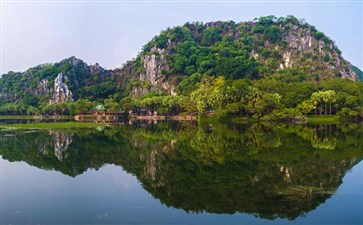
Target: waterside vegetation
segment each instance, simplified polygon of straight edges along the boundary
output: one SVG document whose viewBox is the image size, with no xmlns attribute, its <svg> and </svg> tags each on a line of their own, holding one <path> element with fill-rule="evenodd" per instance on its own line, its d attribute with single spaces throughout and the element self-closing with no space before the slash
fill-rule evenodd
<svg viewBox="0 0 363 225">
<path fill-rule="evenodd" d="M 119 103 L 112 99 L 107 99 L 103 101 L 105 112 L 115 112 L 124 111 L 133 115 L 150 116 L 179 116 L 193 115 L 203 118 L 210 117 L 218 119 L 238 117 L 243 117 L 251 119 L 289 121 L 300 120 L 306 115 L 312 121 L 325 116 L 325 120 L 335 120 L 339 117 L 343 120 L 360 121 L 363 117 L 363 83 L 342 79 L 336 79 L 314 83 L 300 82 L 289 82 L 273 79 L 251 80 L 245 79 L 227 80 L 222 76 L 216 78 L 205 75 L 196 74 L 180 85 L 181 94 L 173 96 L 151 92 L 140 98 L 125 97 Z M 100 102 L 81 99 L 77 101 L 67 101 L 59 103 L 47 104 L 42 109 L 15 103 L 10 103 L 0 106 L 0 115 L 11 115 L 15 117 L 22 115 L 56 115 L 60 116 L 73 115 L 92 112 Z"/>
</svg>

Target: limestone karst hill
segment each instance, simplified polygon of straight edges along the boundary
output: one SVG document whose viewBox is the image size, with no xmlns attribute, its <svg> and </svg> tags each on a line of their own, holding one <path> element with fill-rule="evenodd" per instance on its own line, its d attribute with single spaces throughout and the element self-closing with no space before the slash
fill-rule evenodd
<svg viewBox="0 0 363 225">
<path fill-rule="evenodd" d="M 268 16 L 255 19 L 251 21 L 236 23 L 232 21 L 223 22 L 219 21 L 206 23 L 197 22 L 189 23 L 164 30 L 145 45 L 136 58 L 127 62 L 120 68 L 113 70 L 107 70 L 98 65 L 88 65 L 80 59 L 72 56 L 57 63 L 45 64 L 31 68 L 24 72 L 9 72 L 1 76 L 0 83 L 0 104 L 13 103 L 22 103 L 33 106 L 45 105 L 50 103 L 86 99 L 93 101 L 103 100 L 110 97 L 119 101 L 126 96 L 141 97 L 151 91 L 173 95 L 180 93 L 179 83 L 195 74 L 200 74 L 214 76 L 223 76 L 228 80 L 232 80 L 244 78 L 251 79 L 262 79 L 267 78 L 284 79 L 305 82 L 314 82 L 339 78 L 345 78 L 355 81 L 362 76 L 362 72 L 342 57 L 342 53 L 333 41 L 313 26 L 292 16 L 277 18 L 273 16 Z"/>
</svg>

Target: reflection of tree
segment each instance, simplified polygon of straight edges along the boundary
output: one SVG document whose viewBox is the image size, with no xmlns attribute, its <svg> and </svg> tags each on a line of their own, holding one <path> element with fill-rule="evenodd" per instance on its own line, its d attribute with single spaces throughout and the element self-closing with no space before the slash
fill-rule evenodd
<svg viewBox="0 0 363 225">
<path fill-rule="evenodd" d="M 327 125 L 321 126 L 323 125 L 315 126 L 314 133 L 313 137 L 311 139 L 311 143 L 313 147 L 318 149 L 333 150 L 336 148 L 337 141 L 336 134 L 332 128 L 332 126 L 333 125 L 329 124 Z"/>
<path fill-rule="evenodd" d="M 327 137 L 319 138 L 315 136 L 314 136 L 311 141 L 312 146 L 315 148 L 319 149 L 334 150 L 336 146 L 337 140 L 336 138 L 331 138 Z"/>
<path fill-rule="evenodd" d="M 294 132 L 300 137 L 306 140 L 311 142 L 311 146 L 316 149 L 328 150 L 332 150 L 336 149 L 338 144 L 342 144 L 346 141 L 345 145 L 352 144 L 351 137 L 358 135 L 360 135 L 361 131 L 361 127 L 357 124 L 341 125 L 326 124 L 322 125 L 302 126 L 295 126 Z M 358 130 L 358 133 L 354 134 L 354 130 Z M 350 135 L 343 135 L 348 132 Z M 291 127 L 287 128 L 290 130 Z"/>
<path fill-rule="evenodd" d="M 226 127 L 221 125 L 202 128 L 186 124 L 175 124 L 171 126 L 161 123 L 141 128 L 125 127 L 117 127 L 101 130 L 50 131 L 23 132 L 17 131 L 0 131 L 0 153 L 4 159 L 11 161 L 21 160 L 40 168 L 56 170 L 73 177 L 91 168 L 97 169 L 108 162 L 122 166 L 125 170 L 137 176 L 144 188 L 166 205 L 183 209 L 189 212 L 233 213 L 238 212 L 250 213 L 265 218 L 283 217 L 292 219 L 312 210 L 331 196 L 340 184 L 345 173 L 357 163 L 363 154 L 359 146 L 363 146 L 362 130 L 360 126 L 351 127 L 345 126 L 309 126 L 267 125 L 251 124 Z M 329 138 L 336 141 L 334 151 L 321 151 L 312 144 L 311 140 L 315 136 L 319 138 Z M 62 152 L 62 162 L 54 153 L 55 148 Z M 23 146 L 29 146 L 26 150 Z"/>
</svg>

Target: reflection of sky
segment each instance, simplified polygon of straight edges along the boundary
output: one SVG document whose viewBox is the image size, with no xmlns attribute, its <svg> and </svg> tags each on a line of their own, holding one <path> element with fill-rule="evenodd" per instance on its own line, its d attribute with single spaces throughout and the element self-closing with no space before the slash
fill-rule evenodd
<svg viewBox="0 0 363 225">
<path fill-rule="evenodd" d="M 294 221 L 277 220 L 273 221 L 256 219 L 253 215 L 238 214 L 232 215 L 215 215 L 206 213 L 200 214 L 188 214 L 183 211 L 166 207 L 144 190 L 135 177 L 128 174 L 119 167 L 112 165 L 105 166 L 98 171 L 90 170 L 74 178 L 69 177 L 53 171 L 46 171 L 30 166 L 23 162 L 10 162 L 0 159 L 2 176 L 1 185 L 2 192 L 1 203 L 3 214 L 3 224 L 11 224 L 32 222 L 41 224 L 68 223 L 79 224 L 90 223 L 157 224 L 280 224 L 350 224 L 363 224 L 363 162 L 359 163 L 344 177 L 343 182 L 335 195 L 320 206 L 314 211 L 308 213 L 305 217 L 301 217 Z"/>
</svg>

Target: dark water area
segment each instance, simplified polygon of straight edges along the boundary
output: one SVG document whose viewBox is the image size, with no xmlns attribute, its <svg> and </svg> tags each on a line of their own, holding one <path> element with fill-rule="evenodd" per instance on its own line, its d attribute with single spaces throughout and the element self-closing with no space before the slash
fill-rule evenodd
<svg viewBox="0 0 363 225">
<path fill-rule="evenodd" d="M 324 125 L 251 124 L 233 125 L 209 125 L 200 127 L 190 123 L 159 123 L 135 123 L 131 125 L 60 130 L 0 130 L 1 196 L 1 224 L 363 224 L 363 126 L 358 124 Z"/>
</svg>

